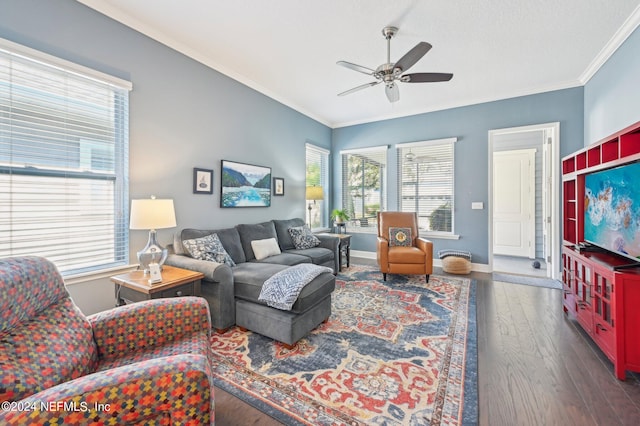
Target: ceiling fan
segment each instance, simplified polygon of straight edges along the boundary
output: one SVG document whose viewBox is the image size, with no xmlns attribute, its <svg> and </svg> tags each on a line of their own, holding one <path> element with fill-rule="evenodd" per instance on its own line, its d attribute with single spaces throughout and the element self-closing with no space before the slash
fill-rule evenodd
<svg viewBox="0 0 640 426">
<path fill-rule="evenodd" d="M 399 89 L 396 82 L 417 83 L 449 81 L 454 75 L 450 73 L 422 73 L 402 74 L 405 72 L 423 57 L 432 47 L 428 42 L 420 42 L 396 62 L 391 64 L 390 57 L 390 41 L 398 31 L 398 27 L 388 26 L 382 29 L 382 33 L 387 41 L 387 62 L 381 65 L 375 70 L 359 65 L 344 61 L 338 61 L 337 64 L 356 71 L 375 77 L 376 81 L 364 84 L 338 94 L 338 96 L 343 96 L 385 82 L 385 94 L 391 103 L 399 101 Z"/>
</svg>

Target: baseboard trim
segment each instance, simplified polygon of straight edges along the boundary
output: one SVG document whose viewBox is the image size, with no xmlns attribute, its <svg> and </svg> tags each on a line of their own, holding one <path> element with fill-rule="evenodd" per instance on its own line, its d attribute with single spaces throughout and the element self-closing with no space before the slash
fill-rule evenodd
<svg viewBox="0 0 640 426">
<path fill-rule="evenodd" d="M 365 251 L 355 250 L 350 251 L 351 256 L 363 258 L 368 259 L 376 259 L 377 256 L 376 252 Z M 488 264 L 484 264 L 472 263 L 472 271 L 487 273 L 491 273 L 492 271 Z M 441 259 L 433 259 L 433 265 L 437 267 L 442 267 L 442 263 Z"/>
</svg>

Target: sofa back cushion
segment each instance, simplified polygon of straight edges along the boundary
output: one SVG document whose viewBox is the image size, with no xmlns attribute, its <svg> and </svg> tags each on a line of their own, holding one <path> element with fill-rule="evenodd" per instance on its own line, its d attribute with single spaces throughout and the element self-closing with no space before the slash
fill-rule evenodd
<svg viewBox="0 0 640 426">
<path fill-rule="evenodd" d="M 246 262 L 245 253 L 240 241 L 240 237 L 237 228 L 229 228 L 213 230 L 200 230 L 187 228 L 181 231 L 181 241 L 187 240 L 201 238 L 214 233 L 218 235 L 219 240 L 226 251 L 236 264 Z"/>
<path fill-rule="evenodd" d="M 250 261 L 256 259 L 255 255 L 252 248 L 251 242 L 255 240 L 260 240 L 272 238 L 278 238 L 273 221 L 266 222 L 255 224 L 242 224 L 235 226 L 239 234 L 241 243 L 244 250 L 246 261 Z"/>
<path fill-rule="evenodd" d="M 289 228 L 295 227 L 299 227 L 305 225 L 304 219 L 298 218 L 293 218 L 295 219 L 277 220 L 273 220 L 277 234 L 278 240 L 281 250 L 285 250 L 296 249 L 292 238 L 289 232 Z"/>
</svg>

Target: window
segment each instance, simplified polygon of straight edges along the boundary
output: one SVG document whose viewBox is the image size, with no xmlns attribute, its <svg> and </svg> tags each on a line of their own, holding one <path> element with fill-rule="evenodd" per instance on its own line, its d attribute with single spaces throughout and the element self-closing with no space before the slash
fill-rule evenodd
<svg viewBox="0 0 640 426">
<path fill-rule="evenodd" d="M 398 162 L 399 210 L 406 212 L 417 212 L 420 229 L 433 232 L 453 233 L 454 189 L 454 144 L 456 137 L 430 141 L 401 144 L 397 145 Z"/>
<path fill-rule="evenodd" d="M 328 207 L 329 203 L 327 199 L 329 193 L 328 189 L 329 169 L 329 151 L 312 144 L 306 143 L 306 187 L 318 186 L 323 188 L 324 196 L 324 200 L 307 201 L 307 207 L 311 207 L 308 220 L 312 229 L 317 228 L 326 228 L 328 223 Z"/>
<path fill-rule="evenodd" d="M 47 256 L 66 276 L 128 263 L 129 254 L 128 239 L 128 96 L 131 87 L 129 83 L 0 39 L 0 257 L 27 255 Z"/>
<path fill-rule="evenodd" d="M 377 212 L 386 210 L 387 154 L 387 146 L 372 148 L 342 151 L 342 208 L 350 216 L 350 232 L 377 232 Z"/>
</svg>

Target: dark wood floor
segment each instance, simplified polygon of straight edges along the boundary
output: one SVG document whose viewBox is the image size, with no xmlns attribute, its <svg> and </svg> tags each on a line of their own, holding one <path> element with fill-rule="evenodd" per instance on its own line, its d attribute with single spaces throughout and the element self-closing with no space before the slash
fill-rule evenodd
<svg viewBox="0 0 640 426">
<path fill-rule="evenodd" d="M 484 426 L 505 425 L 607 425 L 640 425 L 640 380 L 638 375 L 627 373 L 627 380 L 623 382 L 614 378 L 612 365 L 579 326 L 576 321 L 567 318 L 562 311 L 560 290 L 492 281 L 491 275 L 473 272 L 471 277 L 477 280 L 478 369 L 479 424 Z M 216 387 L 216 424 L 221 426 L 230 425 L 279 425 L 280 423 Z M 356 263 L 370 263 L 357 258 Z"/>
</svg>

